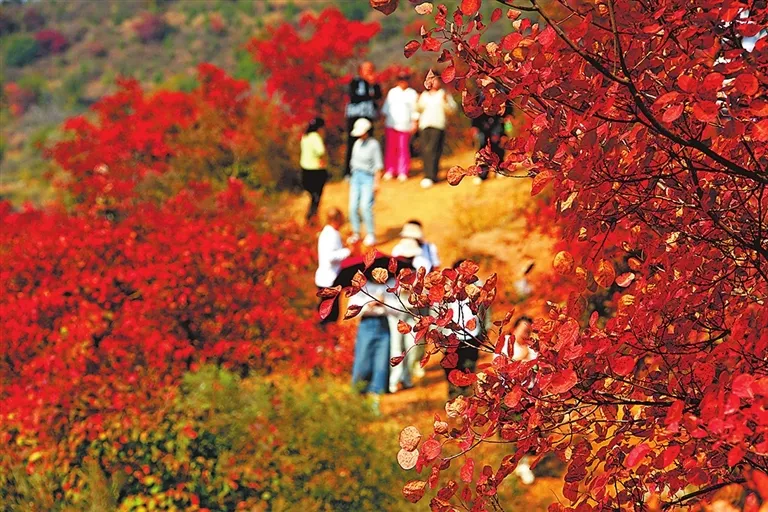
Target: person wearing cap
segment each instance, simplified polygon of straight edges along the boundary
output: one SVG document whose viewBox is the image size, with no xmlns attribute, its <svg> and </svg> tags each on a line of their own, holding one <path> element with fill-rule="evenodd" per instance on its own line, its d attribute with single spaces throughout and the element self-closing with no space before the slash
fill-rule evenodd
<svg viewBox="0 0 768 512">
<path fill-rule="evenodd" d="M 414 268 L 424 267 L 428 273 L 436 268 L 441 264 L 435 244 L 427 242 L 424 238 L 423 228 L 420 221 L 413 219 L 405 223 L 400 234 L 401 240 L 393 249 L 392 256 L 405 256 L 400 253 L 405 251 L 412 252 L 411 248 L 416 244 L 418 247 L 418 254 L 412 255 Z"/>
<path fill-rule="evenodd" d="M 424 167 L 424 177 L 421 182 L 422 188 L 430 188 L 437 180 L 437 176 L 444 143 L 447 114 L 455 111 L 457 106 L 452 96 L 441 87 L 441 78 L 431 75 L 425 83 L 426 89 L 419 97 L 417 106 L 419 113 L 418 125 L 422 147 L 422 156 Z"/>
<path fill-rule="evenodd" d="M 323 190 L 329 176 L 326 167 L 326 151 L 323 139 L 325 122 L 322 118 L 315 118 L 309 122 L 305 132 L 301 139 L 300 146 L 301 151 L 300 160 L 302 186 L 310 195 L 311 199 L 306 218 L 308 223 L 313 222 L 316 216 Z"/>
<path fill-rule="evenodd" d="M 362 118 L 356 121 L 352 130 L 352 135 L 357 138 L 353 146 L 350 164 L 352 170 L 350 182 L 349 214 L 353 232 L 348 243 L 353 244 L 360 240 L 361 226 L 361 216 L 366 228 L 366 235 L 363 241 L 364 245 L 371 246 L 375 244 L 375 235 L 373 209 L 375 194 L 379 187 L 380 179 L 383 168 L 382 152 L 378 141 L 371 136 L 372 123 L 368 119 Z"/>
<path fill-rule="evenodd" d="M 410 73 L 402 72 L 398 75 L 396 86 L 389 91 L 385 100 L 382 111 L 385 116 L 385 147 L 386 151 L 385 160 L 386 173 L 383 178 L 391 179 L 395 176 L 401 181 L 407 180 L 410 164 L 410 136 L 416 132 L 419 115 L 417 110 L 418 94 L 409 85 Z"/>
<path fill-rule="evenodd" d="M 347 122 L 347 130 L 348 136 L 344 172 L 345 178 L 351 174 L 350 164 L 352 148 L 356 139 L 351 133 L 355 122 L 361 118 L 365 118 L 372 122 L 377 118 L 377 103 L 382 97 L 381 87 L 375 81 L 376 77 L 374 65 L 368 61 L 364 61 L 358 68 L 358 76 L 351 81 L 349 87 L 349 101 L 346 107 L 345 114 Z"/>
</svg>

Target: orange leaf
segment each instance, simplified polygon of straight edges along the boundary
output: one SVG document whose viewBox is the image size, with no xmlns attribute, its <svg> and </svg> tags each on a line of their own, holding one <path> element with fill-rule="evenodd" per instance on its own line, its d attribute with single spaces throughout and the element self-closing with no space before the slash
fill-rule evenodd
<svg viewBox="0 0 768 512">
<path fill-rule="evenodd" d="M 461 5 L 461 12 L 465 15 L 472 15 L 476 13 L 480 8 L 481 4 L 481 0 L 462 0 Z"/>
<path fill-rule="evenodd" d="M 403 489 L 403 494 L 406 499 L 407 500 L 412 503 L 416 503 L 424 496 L 426 488 L 426 482 L 418 480 L 414 480 L 407 482 Z"/>
<path fill-rule="evenodd" d="M 608 261 L 604 259 L 599 261 L 594 277 L 596 283 L 603 288 L 609 288 L 613 283 L 615 279 L 615 271 L 613 265 Z"/>
</svg>

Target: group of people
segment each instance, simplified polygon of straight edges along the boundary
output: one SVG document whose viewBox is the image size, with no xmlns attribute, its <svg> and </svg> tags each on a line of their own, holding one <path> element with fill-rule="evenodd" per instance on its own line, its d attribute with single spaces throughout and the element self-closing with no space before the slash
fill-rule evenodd
<svg viewBox="0 0 768 512">
<path fill-rule="evenodd" d="M 425 175 L 419 184 L 427 189 L 437 183 L 448 116 L 458 108 L 454 99 L 443 87 L 440 78 L 432 76 L 425 83 L 425 90 L 420 94 L 410 86 L 411 75 L 407 72 L 398 73 L 395 86 L 383 97 L 372 62 L 363 62 L 358 69 L 358 75 L 350 82 L 348 103 L 345 112 L 347 123 L 347 140 L 344 173 L 350 184 L 349 215 L 353 230 L 353 237 L 360 238 L 365 227 L 364 245 L 375 245 L 373 204 L 382 180 L 407 181 L 411 165 L 411 147 L 414 137 L 418 136 Z M 328 179 L 326 150 L 324 144 L 324 120 L 316 117 L 308 125 L 302 138 L 300 163 L 302 187 L 310 194 L 311 200 L 307 215 L 308 222 L 312 222 L 316 217 L 324 186 Z M 498 125 L 493 122 L 474 123 L 476 141 L 484 145 L 486 140 L 501 141 L 494 131 Z M 381 113 L 385 128 L 383 148 L 374 135 L 374 123 Z"/>
</svg>

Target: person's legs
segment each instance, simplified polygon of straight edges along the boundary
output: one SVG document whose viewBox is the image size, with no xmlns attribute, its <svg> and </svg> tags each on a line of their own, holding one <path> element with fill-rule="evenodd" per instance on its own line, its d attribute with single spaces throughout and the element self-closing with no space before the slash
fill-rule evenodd
<svg viewBox="0 0 768 512">
<path fill-rule="evenodd" d="M 436 139 L 436 144 L 434 162 L 434 176 L 433 181 L 438 182 L 438 174 L 440 165 L 440 161 L 444 147 L 445 137 L 445 130 L 437 130 Z"/>
<path fill-rule="evenodd" d="M 390 338 L 389 325 L 385 316 L 370 319 L 372 326 L 372 342 L 373 346 L 372 353 L 372 377 L 368 387 L 368 392 L 376 394 L 382 394 L 387 390 L 389 366 L 390 344 Z"/>
<path fill-rule="evenodd" d="M 353 387 L 362 381 L 370 381 L 373 373 L 374 350 L 376 338 L 376 331 L 375 318 L 364 318 L 359 322 L 355 346 L 352 380 Z"/>
<path fill-rule="evenodd" d="M 319 205 L 323 189 L 328 177 L 328 172 L 325 170 L 302 170 L 302 179 L 305 184 L 305 188 L 310 194 L 311 200 L 307 216 L 307 222 L 311 221 L 316 215 Z"/>
<path fill-rule="evenodd" d="M 384 162 L 385 172 L 390 175 L 395 174 L 397 158 L 397 143 L 398 141 L 397 136 L 398 132 L 392 128 L 386 126 L 385 133 L 385 149 Z"/>
<path fill-rule="evenodd" d="M 373 187 L 374 183 L 374 176 L 368 173 L 358 172 L 361 176 L 359 178 L 360 183 L 359 202 L 360 208 L 362 212 L 362 218 L 364 223 L 365 223 L 367 235 L 375 237 L 374 219 L 373 215 L 374 195 Z"/>
<path fill-rule="evenodd" d="M 410 145 L 409 147 L 410 136 L 410 132 L 396 132 L 397 141 L 396 172 L 398 177 L 403 176 L 407 177 L 410 169 Z"/>
<path fill-rule="evenodd" d="M 361 227 L 361 220 L 359 210 L 361 195 L 361 189 L 364 178 L 362 175 L 366 173 L 358 171 L 352 173 L 350 181 L 349 204 L 349 219 L 354 234 L 359 236 Z"/>
<path fill-rule="evenodd" d="M 432 127 L 423 129 L 420 135 L 422 142 L 422 157 L 424 169 L 424 177 L 436 182 L 437 176 L 437 164 L 436 160 L 437 140 L 438 129 Z"/>
<path fill-rule="evenodd" d="M 401 356 L 406 351 L 407 338 L 413 336 L 401 334 L 396 327 L 401 318 L 395 315 L 388 315 L 388 320 L 390 336 L 390 357 L 392 358 Z M 408 354 L 406 354 L 406 358 L 399 364 L 389 369 L 389 388 L 390 392 L 396 392 L 398 383 L 402 381 L 405 387 L 412 387 L 408 358 Z"/>
<path fill-rule="evenodd" d="M 345 160 L 344 171 L 344 176 L 349 176 L 351 173 L 350 163 L 353 145 L 357 138 L 353 137 L 351 133 L 354 123 L 358 118 L 347 118 L 347 143 Z"/>
</svg>

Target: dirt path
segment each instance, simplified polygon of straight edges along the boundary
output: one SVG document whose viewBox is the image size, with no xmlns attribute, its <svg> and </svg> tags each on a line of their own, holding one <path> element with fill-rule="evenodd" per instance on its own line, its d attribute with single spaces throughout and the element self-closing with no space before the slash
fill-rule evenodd
<svg viewBox="0 0 768 512">
<path fill-rule="evenodd" d="M 510 178 L 489 179 L 478 186 L 469 179 L 454 187 L 443 181 L 426 190 L 420 187 L 420 162 L 416 162 L 410 179 L 403 183 L 393 181 L 383 182 L 374 206 L 377 246 L 382 252 L 388 252 L 396 244 L 401 226 L 412 218 L 422 222 L 427 239 L 437 245 L 443 266 L 449 265 L 458 258 L 471 258 L 481 264 L 481 273 L 497 272 L 500 277 L 501 304 L 495 307 L 495 316 L 503 316 L 510 304 L 504 302 L 513 281 L 522 275 L 522 270 L 532 262 L 536 264 L 532 275 L 546 271 L 551 263 L 551 240 L 527 235 L 523 214 L 532 204 L 530 196 L 530 180 Z M 427 433 L 431 430 L 431 422 L 435 413 L 443 415 L 447 392 L 447 382 L 436 357 L 426 367 L 426 375 L 411 389 L 382 397 L 383 426 L 397 429 L 412 423 Z M 557 498 L 562 484 L 560 478 L 540 478 L 530 487 L 523 486 L 515 479 L 507 485 L 512 490 L 507 494 L 510 510 L 525 504 L 530 510 L 543 510 Z M 320 210 L 333 206 L 348 212 L 348 183 L 335 182 L 326 185 Z M 453 165 L 469 166 L 473 163 L 474 152 L 466 152 L 443 158 L 441 177 Z M 301 219 L 309 203 L 309 197 L 305 195 L 293 201 L 292 214 Z M 541 304 L 517 304 L 519 312 L 540 310 Z M 490 460 L 499 460 L 507 451 L 494 447 L 497 453 L 484 453 Z"/>
</svg>

